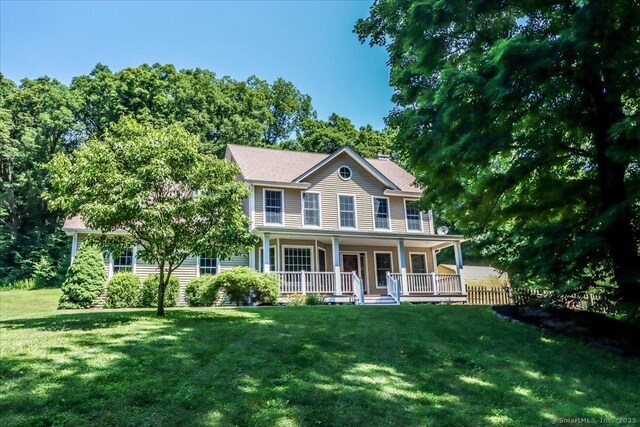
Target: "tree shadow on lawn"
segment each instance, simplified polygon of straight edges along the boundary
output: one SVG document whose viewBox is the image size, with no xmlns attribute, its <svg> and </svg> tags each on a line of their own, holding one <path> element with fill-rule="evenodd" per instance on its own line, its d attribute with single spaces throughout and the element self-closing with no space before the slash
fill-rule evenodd
<svg viewBox="0 0 640 427">
<path fill-rule="evenodd" d="M 573 340 L 548 336 L 530 327 L 504 322 L 482 307 L 411 306 L 407 307 L 307 307 L 292 308 L 171 310 L 166 319 L 157 319 L 151 311 L 77 313 L 0 322 L 4 335 L 36 336 L 27 350 L 6 352 L 0 363 L 0 424 L 21 424 L 173 425 L 178 424 L 282 425 L 545 425 L 560 417 L 595 417 L 638 416 L 640 405 L 634 396 L 640 377 L 640 365 Z"/>
</svg>

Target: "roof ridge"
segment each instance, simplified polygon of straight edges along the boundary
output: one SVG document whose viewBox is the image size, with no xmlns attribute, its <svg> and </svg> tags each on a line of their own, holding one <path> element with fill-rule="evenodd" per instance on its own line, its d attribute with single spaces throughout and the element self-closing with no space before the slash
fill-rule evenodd
<svg viewBox="0 0 640 427">
<path fill-rule="evenodd" d="M 276 148 L 257 146 L 247 145 L 228 143 L 227 146 L 230 147 L 238 147 L 251 149 L 264 150 L 280 152 L 300 153 L 307 154 L 322 156 L 326 157 L 330 155 L 330 154 L 314 152 L 297 150 L 289 149 Z"/>
</svg>

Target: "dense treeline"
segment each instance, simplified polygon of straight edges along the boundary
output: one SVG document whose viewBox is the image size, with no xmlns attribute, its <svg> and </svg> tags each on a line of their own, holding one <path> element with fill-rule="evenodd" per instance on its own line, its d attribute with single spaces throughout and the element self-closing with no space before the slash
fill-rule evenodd
<svg viewBox="0 0 640 427">
<path fill-rule="evenodd" d="M 0 285 L 31 277 L 43 283 L 56 283 L 68 265 L 69 241 L 60 230 L 63 220 L 62 213 L 49 209 L 42 196 L 49 184 L 45 166 L 56 153 L 69 153 L 92 137 L 99 138 L 123 117 L 128 116 L 140 122 L 161 126 L 177 123 L 199 138 L 203 153 L 221 156 L 227 143 L 276 147 L 306 151 L 329 152 L 348 144 L 368 158 L 380 152 L 389 153 L 393 132 L 378 131 L 367 125 L 357 129 L 349 119 L 333 113 L 326 122 L 317 118 L 310 96 L 302 93 L 290 82 L 280 78 L 271 83 L 255 77 L 242 81 L 216 76 L 213 72 L 202 69 L 177 70 L 173 65 L 144 65 L 115 72 L 99 63 L 89 74 L 74 78 L 69 86 L 48 77 L 25 79 L 17 84 L 0 75 Z"/>
</svg>

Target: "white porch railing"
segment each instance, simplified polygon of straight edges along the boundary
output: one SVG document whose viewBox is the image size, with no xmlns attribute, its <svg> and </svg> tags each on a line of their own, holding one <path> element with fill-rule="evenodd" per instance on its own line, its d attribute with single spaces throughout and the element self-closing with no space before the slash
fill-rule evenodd
<svg viewBox="0 0 640 427">
<path fill-rule="evenodd" d="M 439 294 L 462 294 L 462 287 L 460 275 L 456 274 L 435 274 L 436 280 L 437 289 Z"/>
<path fill-rule="evenodd" d="M 400 304 L 400 299 L 401 281 L 393 277 L 392 273 L 387 272 L 387 289 L 388 293 L 394 300 L 396 304 Z"/>
<path fill-rule="evenodd" d="M 342 272 L 340 273 L 342 288 L 342 292 L 346 294 L 353 294 L 354 292 L 354 282 L 353 277 L 354 275 L 350 272 Z"/>
<path fill-rule="evenodd" d="M 462 287 L 460 275 L 454 274 L 417 273 L 406 273 L 407 283 L 407 287 L 409 294 L 419 293 L 436 295 L 441 294 L 462 294 Z M 402 283 L 402 273 L 389 273 L 389 276 L 400 284 Z M 392 290 L 388 289 L 390 295 Z"/>
<path fill-rule="evenodd" d="M 327 294 L 331 295 L 336 293 L 335 272 L 286 272 L 278 271 L 274 273 L 280 284 L 280 294 L 305 293 Z M 408 294 L 450 295 L 462 295 L 462 286 L 460 275 L 454 274 L 416 273 L 406 273 Z M 354 272 L 340 272 L 340 277 L 343 295 L 354 295 L 359 303 L 364 303 L 364 296 L 363 281 Z M 402 291 L 402 273 L 387 273 L 387 292 L 398 304 Z"/>
<path fill-rule="evenodd" d="M 356 297 L 356 304 L 360 305 L 364 304 L 364 293 L 363 280 L 357 276 L 356 272 L 351 272 L 351 282 L 353 286 L 354 290 L 354 294 Z"/>
<path fill-rule="evenodd" d="M 328 272 L 305 272 L 304 275 L 306 279 L 306 292 L 310 293 L 331 294 L 335 293 L 335 277 L 334 273 Z"/>
<path fill-rule="evenodd" d="M 277 271 L 272 273 L 278 278 L 280 286 L 280 294 L 302 293 L 335 294 L 336 290 L 335 281 L 335 274 L 332 272 L 289 272 Z M 362 286 L 356 275 L 350 272 L 341 272 L 340 277 L 343 294 L 354 294 L 358 293 L 358 289 L 354 290 L 354 283 L 361 287 Z"/>
</svg>

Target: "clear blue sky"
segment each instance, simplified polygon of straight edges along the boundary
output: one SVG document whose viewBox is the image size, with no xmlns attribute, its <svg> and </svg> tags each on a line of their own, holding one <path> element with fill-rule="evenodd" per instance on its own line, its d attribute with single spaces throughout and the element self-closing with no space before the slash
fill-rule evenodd
<svg viewBox="0 0 640 427">
<path fill-rule="evenodd" d="M 47 75 L 68 84 L 74 76 L 89 73 L 96 63 L 103 62 L 114 71 L 144 63 L 172 63 L 178 68 L 202 67 L 236 79 L 244 79 L 253 74 L 270 81 L 280 76 L 291 81 L 303 92 L 311 95 L 319 117 L 325 119 L 333 112 L 348 117 L 358 126 L 370 123 L 378 129 L 384 126 L 383 119 L 391 108 L 386 51 L 360 44 L 352 30 L 357 19 L 367 16 L 371 1 L 321 1 L 155 2 L 95 2 L 47 1 L 25 2 L 1 0 L 0 5 L 0 70 L 6 77 L 15 81 Z"/>
</svg>

